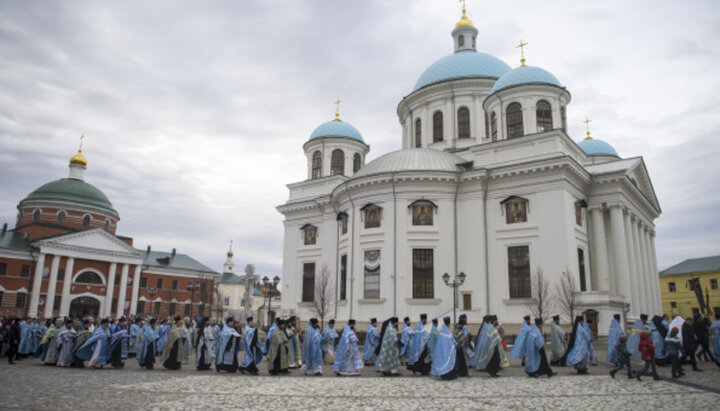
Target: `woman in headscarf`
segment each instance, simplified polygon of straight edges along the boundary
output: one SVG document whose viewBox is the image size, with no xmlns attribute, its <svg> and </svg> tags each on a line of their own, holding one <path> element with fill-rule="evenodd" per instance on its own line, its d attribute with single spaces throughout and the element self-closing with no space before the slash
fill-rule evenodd
<svg viewBox="0 0 720 411">
<path fill-rule="evenodd" d="M 587 374 L 587 371 L 590 359 L 588 348 L 591 338 L 588 334 L 586 329 L 584 326 L 584 318 L 581 316 L 577 316 L 574 323 L 573 328 L 564 362 L 568 366 L 574 366 L 576 369 L 578 374 Z"/>
<path fill-rule="evenodd" d="M 391 319 L 385 321 L 383 324 L 380 337 L 381 342 L 376 350 L 377 360 L 376 365 L 377 370 L 388 376 L 394 376 L 399 375 L 399 352 L 397 332 L 398 318 L 393 316 Z"/>
</svg>

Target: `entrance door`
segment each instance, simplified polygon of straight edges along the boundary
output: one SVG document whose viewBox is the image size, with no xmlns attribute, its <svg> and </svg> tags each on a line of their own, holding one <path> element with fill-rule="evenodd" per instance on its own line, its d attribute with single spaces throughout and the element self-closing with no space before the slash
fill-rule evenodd
<svg viewBox="0 0 720 411">
<path fill-rule="evenodd" d="M 589 326 L 591 330 L 593 333 L 594 338 L 597 338 L 598 334 L 598 312 L 594 310 L 588 310 L 583 313 L 583 314 L 590 323 Z"/>
<path fill-rule="evenodd" d="M 91 297 L 79 297 L 72 300 L 70 307 L 69 317 L 75 319 L 81 319 L 88 316 L 91 316 L 97 319 L 99 315 L 100 302 L 96 299 Z"/>
</svg>

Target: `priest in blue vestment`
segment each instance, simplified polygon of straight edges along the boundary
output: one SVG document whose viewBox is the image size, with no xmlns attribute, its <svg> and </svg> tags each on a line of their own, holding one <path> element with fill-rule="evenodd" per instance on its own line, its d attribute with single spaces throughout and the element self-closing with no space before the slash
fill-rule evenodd
<svg viewBox="0 0 720 411">
<path fill-rule="evenodd" d="M 40 359 L 45 365 L 55 365 L 57 361 L 57 343 L 56 338 L 63 324 L 62 319 L 56 318 L 51 324 L 49 328 L 48 328 L 35 351 L 35 357 Z"/>
<path fill-rule="evenodd" d="M 78 358 L 76 354 L 79 349 L 91 338 L 94 332 L 92 329 L 92 322 L 87 318 L 82 321 L 81 325 L 77 331 L 77 336 L 74 343 L 71 353 L 72 353 L 72 362 L 70 366 L 74 368 L 84 368 L 84 363 L 82 359 Z"/>
<path fill-rule="evenodd" d="M 528 314 L 527 316 L 523 317 L 523 322 L 520 331 L 515 339 L 510 355 L 512 358 L 519 359 L 523 359 L 525 355 L 524 352 L 525 345 L 524 342 L 525 337 L 531 329 L 531 318 Z"/>
<path fill-rule="evenodd" d="M 20 342 L 18 348 L 18 358 L 20 359 L 28 356 L 34 353 L 32 349 L 32 343 L 33 335 L 32 337 L 33 328 L 32 330 L 31 320 L 29 317 L 25 317 L 23 321 L 19 323 L 20 333 Z"/>
<path fill-rule="evenodd" d="M 73 326 L 75 321 L 69 319 L 66 320 L 64 325 L 61 329 L 56 338 L 56 343 L 58 351 L 57 366 L 64 367 L 70 366 L 73 362 L 73 350 L 77 336 L 77 333 Z"/>
<path fill-rule="evenodd" d="M 414 334 L 409 317 L 405 317 L 403 322 L 401 335 L 400 342 L 400 350 L 399 355 L 401 364 L 406 364 L 408 360 L 410 347 Z"/>
<path fill-rule="evenodd" d="M 355 376 L 360 375 L 360 370 L 363 366 L 362 358 L 358 346 L 358 338 L 354 331 L 356 320 L 350 319 L 344 329 L 335 354 L 335 359 L 333 367 L 333 371 L 338 375 L 345 376 Z"/>
<path fill-rule="evenodd" d="M 561 359 L 563 359 L 565 355 L 567 346 L 566 347 L 565 332 L 560 326 L 560 315 L 556 315 L 552 317 L 551 328 L 551 359 L 550 364 L 554 366 L 564 366 L 564 362 L 561 363 Z"/>
<path fill-rule="evenodd" d="M 304 363 L 301 369 L 305 375 L 322 375 L 323 353 L 321 345 L 322 343 L 322 337 L 319 328 L 320 327 L 319 322 L 316 318 L 311 318 L 309 323 L 305 331 L 303 342 L 303 355 Z"/>
<path fill-rule="evenodd" d="M 413 374 L 418 373 L 422 375 L 428 375 L 431 368 L 431 363 L 425 360 L 431 355 L 429 350 L 428 343 L 431 335 L 430 328 L 428 327 L 426 314 L 421 314 L 413 336 L 410 343 L 407 369 L 413 372 Z"/>
<path fill-rule="evenodd" d="M 161 320 L 157 330 L 158 334 L 158 338 L 156 350 L 158 355 L 162 355 L 165 346 L 167 341 L 169 332 L 171 328 L 171 324 L 168 324 L 168 320 L 163 318 Z"/>
<path fill-rule="evenodd" d="M 160 360 L 165 368 L 169 370 L 179 370 L 185 358 L 185 344 L 191 343 L 186 340 L 187 336 L 182 326 L 183 324 L 183 319 L 177 315 L 173 321 L 173 325 L 168 334 L 166 342 Z"/>
<path fill-rule="evenodd" d="M 335 320 L 331 318 L 322 333 L 322 343 L 323 358 L 325 363 L 332 364 L 334 363 L 334 355 L 337 345 L 337 341 L 339 337 L 337 333 L 334 328 Z"/>
<path fill-rule="evenodd" d="M 432 364 L 433 355 L 438 337 L 439 332 L 438 325 L 438 318 L 433 318 L 430 333 L 427 344 L 428 351 L 428 355 L 426 357 L 425 362 L 431 364 Z"/>
<path fill-rule="evenodd" d="M 397 330 L 399 322 L 397 317 L 393 317 L 383 322 L 380 334 L 380 343 L 376 349 L 377 360 L 375 366 L 377 370 L 388 376 L 395 376 L 399 375 L 399 352 Z"/>
<path fill-rule="evenodd" d="M 142 338 L 142 317 L 137 317 L 131 324 L 129 328 L 128 332 L 130 339 L 128 350 L 128 354 L 129 358 L 133 358 L 136 356 L 140 346 L 140 342 Z"/>
<path fill-rule="evenodd" d="M 150 370 L 154 368 L 154 365 L 159 342 L 158 341 L 159 337 L 156 328 L 157 321 L 155 318 L 149 317 L 146 321 L 141 331 L 142 332 L 141 341 L 138 350 L 138 356 L 137 356 L 140 367 Z"/>
<path fill-rule="evenodd" d="M 219 339 L 216 345 L 217 348 L 215 358 L 215 365 L 216 371 L 224 370 L 234 374 L 238 369 L 238 355 L 241 345 L 241 336 L 234 327 L 234 317 L 228 317 L 220 333 Z"/>
<path fill-rule="evenodd" d="M 590 336 L 590 340 L 588 344 L 588 351 L 591 365 L 598 365 L 597 359 L 595 355 L 593 344 L 594 339 L 594 335 L 590 326 L 592 323 L 592 319 L 586 319 L 584 326 L 588 335 Z"/>
<path fill-rule="evenodd" d="M 363 360 L 366 365 L 375 365 L 376 356 L 375 352 L 378 345 L 380 341 L 379 338 L 379 330 L 375 327 L 377 326 L 377 322 L 376 318 L 370 318 L 370 324 L 367 331 L 363 351 Z"/>
<path fill-rule="evenodd" d="M 474 356 L 474 347 L 471 346 L 471 335 L 467 327 L 467 317 L 465 314 L 461 314 L 458 318 L 458 323 L 454 326 L 453 335 L 457 343 L 456 352 L 457 357 L 455 363 L 455 368 L 458 376 L 464 377 L 468 377 L 468 364 L 472 364 Z"/>
<path fill-rule="evenodd" d="M 617 356 L 616 348 L 620 337 L 625 335 L 623 328 L 620 324 L 621 317 L 620 314 L 614 314 L 613 318 L 610 325 L 608 333 L 608 348 L 606 360 L 609 362 L 617 365 L 619 362 Z"/>
<path fill-rule="evenodd" d="M 541 375 L 547 375 L 549 379 L 555 374 L 550 367 L 547 360 L 545 350 L 545 341 L 541 329 L 543 322 L 542 318 L 536 318 L 535 323 L 528 332 L 525 337 L 525 349 L 523 350 L 525 355 L 525 371 L 529 377 L 537 377 Z"/>
<path fill-rule="evenodd" d="M 642 355 L 639 349 L 640 339 L 642 333 L 645 332 L 645 323 L 648 318 L 647 314 L 641 314 L 640 319 L 635 321 L 630 333 L 626 344 L 630 357 L 630 365 L 633 372 L 642 372 L 645 368 L 645 360 L 642 359 Z"/>
<path fill-rule="evenodd" d="M 457 357 L 456 348 L 456 341 L 448 328 L 450 321 L 450 317 L 445 317 L 435 339 L 432 357 L 432 365 L 430 373 L 443 379 L 450 380 L 457 378 L 455 363 Z"/>
<path fill-rule="evenodd" d="M 112 333 L 110 341 L 110 363 L 113 368 L 122 368 L 127 360 L 128 358 L 128 350 L 130 338 L 127 328 L 127 321 L 125 317 L 122 317 L 119 321 L 118 326 L 116 331 Z"/>
<path fill-rule="evenodd" d="M 262 360 L 264 354 L 262 345 L 259 340 L 253 317 L 248 317 L 246 320 L 246 325 L 244 329 L 244 356 L 240 368 L 241 374 L 247 372 L 253 375 L 257 375 L 259 371 L 257 366 Z"/>
<path fill-rule="evenodd" d="M 278 318 L 275 318 L 275 320 L 272 324 L 268 330 L 262 350 L 263 355 L 267 355 L 269 353 L 269 349 L 273 335 L 277 329 L 277 324 L 280 320 L 279 316 Z"/>
<path fill-rule="evenodd" d="M 655 363 L 659 365 L 665 365 L 670 363 L 665 347 L 664 341 L 668 333 L 668 329 L 663 323 L 662 317 L 655 315 L 648 324 L 648 328 L 655 352 Z"/>
<path fill-rule="evenodd" d="M 195 352 L 195 363 L 197 371 L 209 370 L 211 366 L 216 360 L 216 356 L 217 346 L 214 334 L 209 319 L 206 317 L 201 320 L 199 329 L 196 335 Z"/>
<path fill-rule="evenodd" d="M 101 368 L 105 365 L 109 364 L 110 360 L 110 355 L 109 348 L 111 335 L 109 329 L 110 323 L 108 318 L 101 320 L 100 326 L 96 327 L 92 336 L 77 351 L 75 356 L 84 361 L 89 361 L 88 365 L 97 368 Z"/>
<path fill-rule="evenodd" d="M 588 349 L 591 338 L 584 325 L 584 318 L 581 316 L 577 316 L 574 323 L 572 332 L 568 346 L 568 350 L 565 362 L 567 366 L 574 366 L 578 374 L 587 374 L 590 358 Z"/>
<path fill-rule="evenodd" d="M 509 366 L 506 354 L 501 343 L 501 337 L 492 323 L 494 318 L 494 315 L 486 315 L 483 319 L 483 323 L 479 331 L 473 363 L 473 367 L 485 371 L 492 377 L 499 377 L 498 373 L 501 369 Z"/>
</svg>

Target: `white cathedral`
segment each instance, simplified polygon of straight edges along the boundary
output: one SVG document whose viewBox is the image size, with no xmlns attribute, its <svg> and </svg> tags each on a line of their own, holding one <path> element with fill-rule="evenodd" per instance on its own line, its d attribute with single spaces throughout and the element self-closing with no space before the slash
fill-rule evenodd
<svg viewBox="0 0 720 411">
<path fill-rule="evenodd" d="M 535 275 L 541 271 L 553 290 L 565 275 L 571 277 L 576 288 L 574 313 L 594 317 L 598 333 L 605 335 L 614 312 L 631 321 L 642 313 L 659 314 L 661 309 L 654 240 L 654 222 L 661 210 L 642 157 L 623 158 L 607 143 L 589 136 L 576 143 L 567 133 L 566 110 L 571 94 L 549 71 L 524 64 L 514 69 L 496 57 L 475 50 L 478 31 L 464 13 L 452 32 L 454 53 L 437 60 L 421 74 L 412 91 L 398 103 L 397 114 L 402 127 L 402 148 L 364 164 L 369 148 L 358 129 L 337 117 L 317 127 L 303 147 L 307 158 L 307 180 L 288 185 L 290 199 L 277 209 L 284 217 L 282 311 L 305 320 L 316 315 L 312 306 L 327 276 L 333 296 L 328 316 L 343 321 L 352 317 L 365 324 L 371 317 L 410 316 L 415 322 L 421 312 L 435 318 L 453 313 L 453 304 L 473 323 L 479 323 L 483 315 L 495 313 L 504 324 L 519 324 L 531 311 Z M 448 272 L 451 283 L 461 271 L 465 276 L 455 295 L 442 276 Z"/>
</svg>

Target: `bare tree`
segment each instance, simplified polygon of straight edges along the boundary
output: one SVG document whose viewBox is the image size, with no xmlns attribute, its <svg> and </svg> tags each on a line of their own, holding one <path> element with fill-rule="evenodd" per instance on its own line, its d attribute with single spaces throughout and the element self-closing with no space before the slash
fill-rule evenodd
<svg viewBox="0 0 720 411">
<path fill-rule="evenodd" d="M 566 315 L 570 320 L 572 322 L 574 318 L 575 308 L 575 293 L 577 289 L 575 278 L 569 270 L 565 270 L 562 275 L 559 282 L 555 284 L 554 294 L 555 308 L 562 314 Z"/>
<path fill-rule="evenodd" d="M 323 265 L 319 273 L 316 277 L 314 287 L 314 296 L 312 310 L 320 319 L 321 323 L 321 327 L 324 326 L 324 320 L 331 311 L 331 307 L 334 301 L 334 283 L 330 272 L 326 265 Z"/>
<path fill-rule="evenodd" d="M 532 303 L 530 311 L 534 317 L 539 318 L 547 319 L 551 310 L 550 287 L 549 280 L 545 278 L 542 268 L 538 267 L 537 271 L 531 278 L 531 289 Z"/>
</svg>

